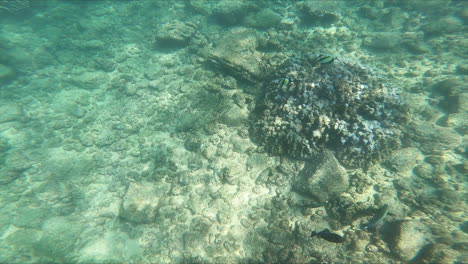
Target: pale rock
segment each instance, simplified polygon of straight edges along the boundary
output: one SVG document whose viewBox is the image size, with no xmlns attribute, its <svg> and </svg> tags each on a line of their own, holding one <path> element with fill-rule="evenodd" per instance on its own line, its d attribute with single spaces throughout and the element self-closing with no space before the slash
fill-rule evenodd
<svg viewBox="0 0 468 264">
<path fill-rule="evenodd" d="M 403 173 L 411 170 L 422 162 L 424 158 L 423 154 L 419 150 L 415 148 L 404 148 L 394 152 L 387 162 L 388 167 L 397 172 Z"/>
<path fill-rule="evenodd" d="M 393 233 L 392 241 L 393 251 L 401 258 L 406 261 L 410 261 L 417 256 L 421 249 L 429 243 L 428 238 L 430 237 L 431 233 L 430 229 L 420 221 L 401 221 L 396 224 L 396 232 Z"/>
<path fill-rule="evenodd" d="M 340 164 L 333 154 L 328 151 L 324 151 L 323 153 L 305 164 L 304 168 L 300 171 L 294 184 L 294 189 L 299 192 L 315 197 L 318 201 L 325 202 L 331 195 L 340 193 L 346 190 L 349 185 L 349 177 L 345 169 Z"/>
</svg>

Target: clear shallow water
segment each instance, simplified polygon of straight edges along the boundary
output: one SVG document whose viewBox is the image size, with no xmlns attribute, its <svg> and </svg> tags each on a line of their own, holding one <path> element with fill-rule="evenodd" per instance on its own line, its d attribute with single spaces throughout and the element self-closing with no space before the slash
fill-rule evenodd
<svg viewBox="0 0 468 264">
<path fill-rule="evenodd" d="M 395 1 L 370 2 L 206 1 L 52 1 L 0 1 L 0 263 L 68 262 L 76 263 L 403 263 L 414 260 L 424 263 L 463 263 L 466 249 L 466 166 L 464 140 L 466 128 L 466 33 L 467 5 L 458 1 L 401 2 Z M 304 159 L 268 154 L 252 126 L 273 77 L 286 59 L 311 53 L 326 54 L 339 59 L 351 61 L 376 72 L 386 86 L 396 88 L 411 110 L 408 122 L 400 128 L 399 147 L 367 168 L 347 166 L 335 158 L 341 154 L 321 148 L 319 157 Z M 345 239 L 333 239 L 334 235 L 310 236 L 326 229 Z M 386 204 L 389 214 L 381 213 Z"/>
</svg>

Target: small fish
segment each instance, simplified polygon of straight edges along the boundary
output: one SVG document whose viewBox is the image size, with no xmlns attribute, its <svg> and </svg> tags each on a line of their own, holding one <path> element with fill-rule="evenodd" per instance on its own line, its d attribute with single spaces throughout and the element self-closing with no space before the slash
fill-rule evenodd
<svg viewBox="0 0 468 264">
<path fill-rule="evenodd" d="M 318 57 L 318 61 L 322 64 L 328 64 L 333 62 L 334 61 L 334 57 L 327 55 L 319 55 Z"/>
<path fill-rule="evenodd" d="M 389 211 L 389 207 L 388 204 L 386 204 L 380 208 L 379 209 L 374 217 L 365 225 L 363 229 L 366 230 L 370 230 L 374 229 L 377 225 L 381 223 L 387 215 Z"/>
<path fill-rule="evenodd" d="M 326 201 L 322 203 L 311 203 L 310 201 L 302 200 L 302 205 L 307 208 L 316 208 L 325 206 L 328 202 L 329 201 Z"/>
<path fill-rule="evenodd" d="M 342 243 L 346 241 L 345 237 L 339 235 L 335 233 L 330 232 L 329 229 L 324 229 L 323 231 L 319 232 L 318 233 L 314 231 L 311 233 L 311 237 L 317 236 L 327 241 L 335 243 Z"/>
<path fill-rule="evenodd" d="M 290 80 L 289 78 L 285 78 L 281 80 L 278 87 L 281 89 L 286 89 L 291 81 Z"/>
</svg>

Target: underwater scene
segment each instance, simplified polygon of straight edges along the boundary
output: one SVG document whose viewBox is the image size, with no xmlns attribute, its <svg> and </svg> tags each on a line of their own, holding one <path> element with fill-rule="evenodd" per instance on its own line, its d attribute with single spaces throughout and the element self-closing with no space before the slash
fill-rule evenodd
<svg viewBox="0 0 468 264">
<path fill-rule="evenodd" d="M 158 264 L 351 263 L 402 263 L 429 264 L 468 263 L 467 151 L 465 137 L 468 127 L 468 1 L 452 0 L 401 1 L 397 0 L 315 1 L 279 0 L 101 0 L 0 0 L 0 263 L 113 263 Z"/>
</svg>

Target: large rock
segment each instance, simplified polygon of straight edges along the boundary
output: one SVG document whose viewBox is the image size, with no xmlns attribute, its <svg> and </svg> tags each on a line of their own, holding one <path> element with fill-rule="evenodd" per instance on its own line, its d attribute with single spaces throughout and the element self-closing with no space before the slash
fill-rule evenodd
<svg viewBox="0 0 468 264">
<path fill-rule="evenodd" d="M 424 158 L 423 154 L 419 150 L 415 148 L 404 148 L 394 152 L 391 156 L 386 163 L 388 167 L 397 172 L 403 173 L 411 170 L 422 162 Z"/>
<path fill-rule="evenodd" d="M 450 16 L 448 17 L 444 17 L 437 20 L 435 20 L 431 21 L 422 27 L 423 32 L 428 35 L 432 36 L 433 35 L 441 35 L 460 32 L 464 30 L 464 26 L 462 21 L 459 19 L 455 17 Z"/>
<path fill-rule="evenodd" d="M 42 227 L 43 235 L 34 246 L 35 250 L 42 255 L 50 256 L 54 259 L 60 259 L 68 262 L 71 261 L 71 254 L 75 246 L 79 239 L 83 227 L 74 219 L 63 217 L 54 217 L 48 219 Z"/>
<path fill-rule="evenodd" d="M 12 80 L 15 76 L 16 75 L 14 69 L 10 67 L 6 66 L 2 64 L 0 64 L 0 86 L 4 84 L 8 81 Z"/>
<path fill-rule="evenodd" d="M 300 172 L 294 184 L 294 189 L 299 192 L 313 197 L 318 201 L 325 202 L 332 195 L 340 193 L 346 190 L 349 185 L 349 178 L 347 172 L 339 163 L 332 153 L 328 151 L 324 151 L 323 154 L 310 161 L 306 162 L 305 166 Z"/>
<path fill-rule="evenodd" d="M 421 249 L 428 244 L 428 238 L 430 237 L 431 233 L 430 229 L 425 225 L 421 222 L 417 221 L 401 221 L 396 224 L 396 232 L 393 233 L 392 242 L 391 244 L 395 253 L 401 258 L 406 261 L 411 260 L 417 256 Z"/>
<path fill-rule="evenodd" d="M 24 119 L 24 114 L 22 108 L 19 104 L 2 101 L 0 105 L 0 124 L 3 123 L 16 121 L 20 121 Z"/>
<path fill-rule="evenodd" d="M 450 128 L 442 127 L 424 122 L 415 122 L 410 125 L 407 133 L 412 140 L 412 146 L 416 147 L 425 152 L 436 152 L 453 149 L 462 143 L 462 139 L 461 135 L 454 130 Z"/>
<path fill-rule="evenodd" d="M 230 74 L 252 82 L 263 78 L 265 74 L 264 70 L 263 55 L 256 50 L 257 44 L 257 37 L 254 31 L 246 29 L 237 29 L 228 34 L 223 38 L 219 42 L 215 49 L 210 49 L 206 54 L 208 61 Z"/>
<path fill-rule="evenodd" d="M 425 264 L 435 264 L 433 263 L 442 264 L 465 263 L 466 263 L 466 259 L 465 261 L 456 262 L 458 257 L 460 256 L 460 253 L 452 249 L 448 246 L 440 243 L 435 243 L 425 248 L 418 258 L 418 263 Z"/>
<path fill-rule="evenodd" d="M 378 33 L 373 33 L 364 39 L 363 44 L 368 47 L 376 49 L 383 50 L 393 49 L 399 46 L 401 39 L 401 37 L 399 33 L 395 32 L 376 32 Z"/>
<path fill-rule="evenodd" d="M 121 214 L 120 216 L 126 220 L 137 223 L 151 223 L 155 220 L 159 210 L 160 197 L 164 197 L 167 193 L 169 189 L 168 185 L 160 184 L 157 186 L 148 184 L 136 183 L 132 183 L 129 187 L 127 192 L 123 200 Z"/>
<path fill-rule="evenodd" d="M 159 31 L 156 36 L 156 42 L 164 46 L 170 46 L 175 47 L 173 46 L 179 47 L 187 45 L 190 40 L 195 33 L 196 32 L 196 28 L 195 24 L 187 22 L 187 23 L 175 20 L 167 23 L 163 25 Z"/>
</svg>

